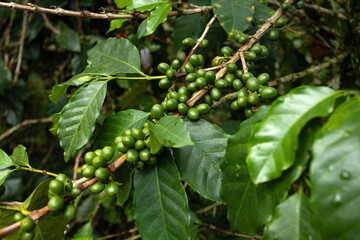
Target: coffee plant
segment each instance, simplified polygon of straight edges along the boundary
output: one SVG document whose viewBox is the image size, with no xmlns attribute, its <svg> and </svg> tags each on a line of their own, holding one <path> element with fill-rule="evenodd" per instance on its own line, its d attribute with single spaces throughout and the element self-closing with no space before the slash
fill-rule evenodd
<svg viewBox="0 0 360 240">
<path fill-rule="evenodd" d="M 0 1 L 0 28 L 4 34 L 0 40 L 0 198 L 0 238 L 29 240 L 53 239 L 151 239 L 269 239 L 273 240 L 306 239 L 360 239 L 360 185 L 357 177 L 360 173 L 360 107 L 359 84 L 360 5 L 357 1 L 257 0 L 151 0 L 119 0 L 98 3 L 86 0 L 49 2 L 40 0 L 33 3 Z M 49 129 L 41 123 L 50 123 Z"/>
</svg>

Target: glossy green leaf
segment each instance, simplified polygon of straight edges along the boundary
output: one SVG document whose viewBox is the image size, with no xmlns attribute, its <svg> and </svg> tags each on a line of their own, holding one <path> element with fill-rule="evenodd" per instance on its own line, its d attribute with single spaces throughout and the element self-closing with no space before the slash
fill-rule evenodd
<svg viewBox="0 0 360 240">
<path fill-rule="evenodd" d="M 96 119 L 100 115 L 100 111 L 106 94 L 107 81 L 96 81 L 98 82 L 93 82 L 88 85 L 81 88 L 71 97 L 67 105 L 63 109 L 61 113 L 57 134 L 60 142 L 61 147 L 65 150 L 64 154 L 64 158 L 66 162 L 73 156 L 75 155 L 77 150 L 87 144 L 95 128 Z"/>
<path fill-rule="evenodd" d="M 147 19 L 146 30 L 145 36 L 152 34 L 156 29 L 159 25 L 167 20 L 167 16 L 169 12 L 170 12 L 172 8 L 172 4 L 167 2 L 167 3 L 159 5 L 152 11 L 151 11 L 150 15 Z"/>
<path fill-rule="evenodd" d="M 196 191 L 201 195 L 213 201 L 220 202 L 221 200 L 220 192 L 223 173 L 220 168 L 221 162 L 225 154 L 228 136 L 216 125 L 204 120 L 200 120 L 196 121 L 185 121 L 189 130 L 191 138 L 194 143 L 195 144 L 174 150 L 175 155 L 178 164 L 181 177 Z"/>
<path fill-rule="evenodd" d="M 13 166 L 14 164 L 9 156 L 1 149 L 0 150 L 0 169 L 4 169 L 8 167 Z"/>
<path fill-rule="evenodd" d="M 296 150 L 298 146 L 298 136 L 300 132 L 309 120 L 318 117 L 323 117 L 327 116 L 332 112 L 336 98 L 344 94 L 341 92 L 335 92 L 331 89 L 326 87 L 302 86 L 292 90 L 287 94 L 278 98 L 273 104 L 265 120 L 255 126 L 252 136 L 249 141 L 249 153 L 246 159 L 251 177 L 255 184 L 266 182 L 281 176 L 282 172 L 292 166 L 294 162 Z"/>
<path fill-rule="evenodd" d="M 84 73 L 77 74 L 67 81 L 63 83 L 56 85 L 52 88 L 52 92 L 49 96 L 49 98 L 53 103 L 58 104 L 59 99 L 66 94 L 67 90 L 70 86 L 80 86 L 86 83 L 85 81 L 81 81 L 82 78 L 88 76 L 94 76 L 99 75 L 98 73 L 94 73 L 86 72 L 86 70 L 85 69 Z"/>
<path fill-rule="evenodd" d="M 114 176 L 114 180 L 120 183 L 119 189 L 119 193 L 117 195 L 117 202 L 121 205 L 119 206 L 123 206 L 126 201 L 129 197 L 132 186 L 132 181 L 134 170 L 134 168 L 133 168 L 128 165 L 123 164 L 115 173 Z"/>
<path fill-rule="evenodd" d="M 40 219 L 37 223 L 35 230 L 35 236 L 34 240 L 63 240 L 65 237 L 64 231 L 68 228 L 66 227 L 68 223 L 64 218 L 62 212 L 61 214 L 55 217 L 50 215 L 47 215 Z"/>
<path fill-rule="evenodd" d="M 74 237 L 70 240 L 86 240 L 93 239 L 93 229 L 91 223 L 92 222 L 89 222 L 80 227 L 74 235 Z"/>
<path fill-rule="evenodd" d="M 88 51 L 88 66 L 85 70 L 85 72 L 105 73 L 109 75 L 114 75 L 120 73 L 136 73 L 144 75 L 140 69 L 140 60 L 139 53 L 137 49 L 129 40 L 122 38 L 118 39 L 114 38 L 110 38 L 105 41 L 98 41 L 94 47 Z"/>
<path fill-rule="evenodd" d="M 7 169 L 4 169 L 0 170 L 0 184 L 1 186 L 4 182 L 6 178 L 11 172 L 16 171 L 14 170 Z"/>
<path fill-rule="evenodd" d="M 130 6 L 138 11 L 142 12 L 145 11 L 149 11 L 156 7 L 157 6 L 161 4 L 168 3 L 168 1 L 164 0 L 135 0 L 137 1 L 133 1 L 132 5 L 130 5 Z"/>
<path fill-rule="evenodd" d="M 55 113 L 52 117 L 53 127 L 48 130 L 52 133 L 52 134 L 56 136 L 57 134 L 59 119 L 60 121 L 61 112 L 57 112 L 59 113 Z"/>
<path fill-rule="evenodd" d="M 202 16 L 199 14 L 192 14 L 194 15 L 190 15 L 178 17 L 174 20 L 174 30 L 171 35 L 171 37 L 174 41 L 175 49 L 181 49 L 185 47 L 182 44 L 183 39 L 187 37 L 191 37 L 195 39 L 199 38 L 201 35 L 205 27 L 207 22 L 206 17 Z"/>
<path fill-rule="evenodd" d="M 235 34 L 240 31 L 241 32 L 245 31 L 250 25 L 252 21 L 254 13 L 254 5 L 253 0 L 212 0 L 212 4 L 214 7 L 214 11 L 217 15 L 217 17 L 221 25 L 224 29 L 229 35 Z"/>
<path fill-rule="evenodd" d="M 110 26 L 107 32 L 105 33 L 107 34 L 112 31 L 116 29 L 122 28 L 120 27 L 122 26 L 124 22 L 128 21 L 130 19 L 115 19 L 110 22 Z"/>
<path fill-rule="evenodd" d="M 57 28 L 61 33 L 57 35 L 56 35 L 55 39 L 58 44 L 62 47 L 68 50 L 75 52 L 80 52 L 81 48 L 80 39 L 78 33 L 73 30 L 66 25 L 65 23 L 61 22 L 57 25 Z"/>
<path fill-rule="evenodd" d="M 344 240 L 357 239 L 360 235 L 360 212 L 358 211 L 360 204 L 360 186 L 359 182 L 360 168 L 359 158 L 360 154 L 360 99 L 355 97 L 341 105 L 337 108 L 323 128 L 319 137 L 315 142 L 313 148 L 313 160 L 310 166 L 311 192 L 311 202 L 315 213 L 318 218 L 317 227 L 321 234 L 323 239 L 340 239 Z"/>
<path fill-rule="evenodd" d="M 150 239 L 151 240 L 176 239 L 183 240 L 190 239 L 190 229 L 189 227 L 191 215 L 187 202 L 187 196 L 181 182 L 180 176 L 173 159 L 169 151 L 165 151 L 162 155 L 158 157 L 159 161 L 156 165 L 135 172 L 134 181 L 134 189 L 135 220 L 140 234 L 144 240 Z"/>
<path fill-rule="evenodd" d="M 48 179 L 40 183 L 27 199 L 23 202 L 22 207 L 27 210 L 29 211 L 33 211 L 34 210 L 39 209 L 47 205 L 48 199 L 48 194 L 49 184 L 52 179 Z"/>
<path fill-rule="evenodd" d="M 253 0 L 254 6 L 255 8 L 254 13 L 254 17 L 253 21 L 260 24 L 271 16 L 272 9 L 268 7 L 264 0 Z"/>
<path fill-rule="evenodd" d="M 159 144 L 168 147 L 180 148 L 185 146 L 194 144 L 191 139 L 188 128 L 184 121 L 180 117 L 166 116 L 161 118 L 158 122 L 150 127 L 150 135 L 151 139 L 150 144 L 150 152 L 157 152 Z"/>
<path fill-rule="evenodd" d="M 118 8 L 122 9 L 123 8 L 128 7 L 126 6 L 131 6 L 133 1 L 134 0 L 114 0 L 114 1 Z"/>
<path fill-rule="evenodd" d="M 309 199 L 302 192 L 298 192 L 282 203 L 276 208 L 273 220 L 266 226 L 264 234 L 264 240 L 271 240 L 275 239 L 280 240 L 290 240 L 311 239 L 315 240 L 320 239 L 318 234 L 312 226 L 311 219 L 313 214 L 310 208 Z"/>
<path fill-rule="evenodd" d="M 253 128 L 255 124 L 264 120 L 269 109 L 268 105 L 259 108 L 253 117 L 241 123 L 239 130 L 237 133 L 229 138 L 224 161 L 221 166 L 224 175 L 222 183 L 221 194 L 223 199 L 226 203 L 227 207 L 227 217 L 232 231 L 239 231 L 253 236 L 261 230 L 261 219 L 258 215 L 258 205 L 256 187 L 251 181 L 245 161 L 247 153 L 247 143 Z"/>
<path fill-rule="evenodd" d="M 26 166 L 30 167 L 28 157 L 26 150 L 26 147 L 22 146 L 24 145 L 19 144 L 13 151 L 12 155 L 10 156 L 14 164 L 20 165 L 22 166 Z"/>
<path fill-rule="evenodd" d="M 113 142 L 116 137 L 122 135 L 126 129 L 137 128 L 142 128 L 148 117 L 150 113 L 143 112 L 138 110 L 131 109 L 119 112 L 106 118 L 99 132 L 100 132 L 95 141 L 95 148 L 101 148 L 105 146 L 112 146 Z"/>
<path fill-rule="evenodd" d="M 139 26 L 137 30 L 137 37 L 138 39 L 142 38 L 145 35 L 146 31 L 147 19 L 144 19 Z"/>
</svg>

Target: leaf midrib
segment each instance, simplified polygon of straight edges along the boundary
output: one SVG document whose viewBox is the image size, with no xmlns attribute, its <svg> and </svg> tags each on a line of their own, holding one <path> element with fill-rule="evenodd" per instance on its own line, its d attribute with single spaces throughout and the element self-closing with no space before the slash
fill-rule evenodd
<svg viewBox="0 0 360 240">
<path fill-rule="evenodd" d="M 290 131 L 299 121 L 301 119 L 310 112 L 317 106 L 321 104 L 325 101 L 326 101 L 332 97 L 336 98 L 336 94 L 337 95 L 341 96 L 339 95 L 343 92 L 341 91 L 338 92 L 334 92 L 328 95 L 320 101 L 315 104 L 312 105 L 307 111 L 300 114 L 297 120 L 292 123 L 291 127 L 289 127 L 278 139 L 280 140 L 275 142 L 277 142 L 277 143 L 271 152 L 267 158 L 266 156 L 264 163 L 266 163 L 267 163 L 270 158 L 274 158 L 274 154 L 278 149 L 280 146 L 280 149 L 283 144 L 284 138 Z M 263 183 L 261 182 L 257 182 L 258 178 L 261 174 L 264 168 L 265 169 L 266 168 L 265 164 L 263 166 L 257 175 L 255 182 L 259 183 Z M 270 112 L 269 110 L 269 116 L 274 113 L 272 111 Z M 281 169 L 281 173 L 283 170 L 285 169 Z M 311 117 L 308 121 L 312 119 Z M 283 154 L 283 151 L 280 152 Z M 267 119 L 263 120 L 266 121 L 266 120 Z"/>
<path fill-rule="evenodd" d="M 72 147 L 73 145 L 74 139 L 77 139 L 78 131 L 79 133 L 79 128 L 81 124 L 82 123 L 85 116 L 88 111 L 88 110 L 92 104 L 95 99 L 97 99 L 96 97 L 97 95 L 103 87 L 103 86 L 108 83 L 105 80 L 100 88 L 97 90 L 93 96 L 94 96 L 89 103 L 85 109 L 84 113 L 81 118 L 74 134 L 74 136 L 71 141 L 71 143 L 68 150 L 73 149 Z"/>
</svg>

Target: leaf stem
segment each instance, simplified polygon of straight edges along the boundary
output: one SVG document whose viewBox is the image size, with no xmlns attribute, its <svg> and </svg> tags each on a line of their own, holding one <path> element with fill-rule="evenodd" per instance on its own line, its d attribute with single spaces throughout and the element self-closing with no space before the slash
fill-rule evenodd
<svg viewBox="0 0 360 240">
<path fill-rule="evenodd" d="M 32 172 L 40 173 L 43 174 L 55 177 L 57 177 L 58 174 L 57 174 L 50 172 L 49 172 L 45 170 L 36 169 L 31 167 L 19 167 L 16 169 L 24 170 Z"/>
<path fill-rule="evenodd" d="M 112 79 L 123 80 L 140 80 L 144 79 L 151 80 L 161 79 L 167 77 L 164 75 L 160 75 L 162 76 L 152 76 L 136 77 L 112 77 L 111 81 Z"/>
</svg>

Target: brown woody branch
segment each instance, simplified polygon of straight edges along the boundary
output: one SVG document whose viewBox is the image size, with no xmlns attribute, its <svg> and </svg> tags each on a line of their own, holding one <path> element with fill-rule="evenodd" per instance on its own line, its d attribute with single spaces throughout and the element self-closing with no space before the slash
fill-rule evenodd
<svg viewBox="0 0 360 240">
<path fill-rule="evenodd" d="M 78 11 L 67 10 L 59 7 L 55 7 L 54 9 L 41 7 L 30 3 L 27 5 L 20 4 L 12 2 L 9 3 L 5 2 L 0 2 L 0 7 L 10 8 L 12 10 L 21 10 L 36 13 L 41 13 L 52 14 L 60 16 L 71 16 L 83 18 L 100 19 L 112 20 L 117 19 L 132 19 L 137 17 L 142 18 L 146 18 L 150 15 L 147 13 L 122 14 L 106 13 L 97 13 L 91 12 L 86 10 Z M 181 11 L 173 11 L 168 13 L 168 17 L 182 15 L 187 15 L 201 13 L 205 13 L 213 8 L 212 6 L 200 6 L 202 7 L 191 9 L 185 9 Z"/>
<path fill-rule="evenodd" d="M 47 123 L 52 121 L 52 119 L 50 118 L 44 118 L 40 119 L 30 119 L 26 120 L 15 126 L 7 130 L 7 131 L 0 135 L 0 141 L 7 137 L 20 128 L 24 126 L 40 123 Z"/>
<path fill-rule="evenodd" d="M 50 211 L 48 207 L 49 206 L 46 206 L 42 208 L 37 210 L 32 211 L 27 217 L 28 217 L 34 220 L 37 220 L 48 214 Z M 19 229 L 20 227 L 20 221 L 19 221 L 0 230 L 0 238 L 2 238 L 6 236 Z M 120 167 L 126 160 L 126 154 L 124 154 L 114 162 L 107 167 L 110 172 L 112 173 L 116 171 L 116 169 Z M 90 187 L 92 185 L 97 182 L 97 180 L 94 176 L 94 178 L 89 179 L 77 187 L 81 189 L 83 191 Z M 67 202 L 71 201 L 74 198 L 70 197 L 69 197 L 64 200 Z"/>
<path fill-rule="evenodd" d="M 313 67 L 307 69 L 303 71 L 291 74 L 288 75 L 274 80 L 269 82 L 269 86 L 275 86 L 281 83 L 284 83 L 296 80 L 315 73 L 327 68 L 331 65 L 333 65 L 345 58 L 347 55 L 348 57 L 348 53 L 343 53 L 333 58 L 328 61 Z"/>
</svg>

